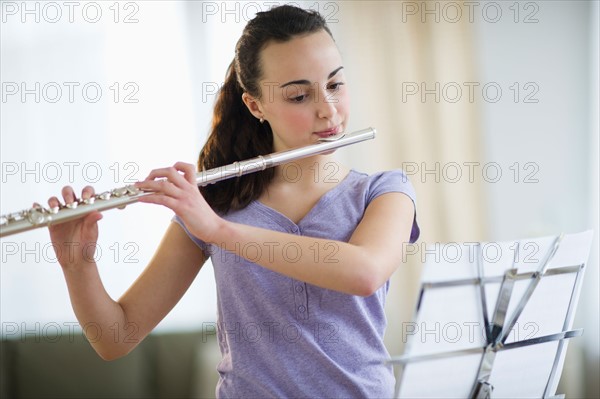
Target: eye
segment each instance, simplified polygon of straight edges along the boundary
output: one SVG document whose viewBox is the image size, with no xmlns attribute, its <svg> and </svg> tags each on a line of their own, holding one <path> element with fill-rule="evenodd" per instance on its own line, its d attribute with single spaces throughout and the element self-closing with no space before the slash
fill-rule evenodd
<svg viewBox="0 0 600 399">
<path fill-rule="evenodd" d="M 292 102 L 295 103 L 300 103 L 302 102 L 306 99 L 307 95 L 302 95 L 294 97 L 293 97 L 288 100 Z"/>
<path fill-rule="evenodd" d="M 328 87 L 329 90 L 337 91 L 340 87 L 341 86 L 345 84 L 344 82 L 335 82 L 331 84 Z"/>
<path fill-rule="evenodd" d="M 295 95 L 288 97 L 287 96 L 287 101 L 291 103 L 297 104 L 305 102 L 309 96 L 309 94 L 297 94 L 299 95 Z M 293 93 L 296 94 L 298 93 Z"/>
</svg>

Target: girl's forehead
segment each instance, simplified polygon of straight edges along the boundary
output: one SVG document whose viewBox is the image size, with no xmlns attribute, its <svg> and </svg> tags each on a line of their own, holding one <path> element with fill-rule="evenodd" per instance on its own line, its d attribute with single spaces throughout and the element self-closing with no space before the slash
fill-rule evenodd
<svg viewBox="0 0 600 399">
<path fill-rule="evenodd" d="M 268 80 L 281 81 L 285 80 L 317 78 L 322 79 L 342 64 L 341 56 L 335 43 L 331 37 L 325 30 L 293 38 L 286 42 L 270 42 L 262 51 L 260 57 L 263 79 Z"/>
</svg>

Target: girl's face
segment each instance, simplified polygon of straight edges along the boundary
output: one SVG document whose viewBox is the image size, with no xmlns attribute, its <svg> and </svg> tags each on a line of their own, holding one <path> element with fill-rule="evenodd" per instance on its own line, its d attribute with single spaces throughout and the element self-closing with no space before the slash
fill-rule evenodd
<svg viewBox="0 0 600 399">
<path fill-rule="evenodd" d="M 331 36 L 325 30 L 298 37 L 284 43 L 270 43 L 262 50 L 260 58 L 263 75 L 261 81 L 262 97 L 258 100 L 245 95 L 244 100 L 253 114 L 268 121 L 273 132 L 274 150 L 280 151 L 303 146 L 314 143 L 320 138 L 345 131 L 348 117 L 349 97 L 342 66 L 341 56 Z"/>
</svg>

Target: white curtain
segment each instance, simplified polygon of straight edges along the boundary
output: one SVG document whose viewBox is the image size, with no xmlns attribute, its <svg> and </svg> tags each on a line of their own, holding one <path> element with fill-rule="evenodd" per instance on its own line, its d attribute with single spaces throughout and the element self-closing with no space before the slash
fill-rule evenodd
<svg viewBox="0 0 600 399">
<path fill-rule="evenodd" d="M 470 82 L 477 81 L 474 63 L 471 26 L 464 21 L 454 24 L 422 23 L 420 18 L 407 18 L 404 2 L 340 2 L 339 22 L 331 24 L 343 56 L 352 96 L 352 126 L 375 126 L 379 133 L 377 139 L 367 148 L 348 148 L 348 160 L 361 169 L 371 171 L 403 168 L 417 191 L 417 214 L 422 233 L 418 245 L 428 242 L 473 241 L 484 239 L 486 226 L 483 195 L 479 181 L 471 183 L 465 176 L 457 180 L 455 163 L 464 171 L 464 162 L 480 162 L 481 153 L 477 106 L 467 101 L 449 102 L 457 96 L 448 89 L 437 88 L 440 82 Z M 386 342 L 391 353 L 401 353 L 403 345 L 402 323 L 410 322 L 414 309 L 419 280 L 420 251 L 418 256 L 410 256 L 394 276 L 387 307 L 389 324 Z"/>
<path fill-rule="evenodd" d="M 422 230 L 421 243 L 510 240 L 595 229 L 595 239 L 575 325 L 586 329 L 586 336 L 571 343 L 559 391 L 573 397 L 598 396 L 598 379 L 586 377 L 598 372 L 598 249 L 597 200 L 598 84 L 598 2 L 475 2 L 468 5 L 456 2 L 376 1 L 372 2 L 339 2 L 338 22 L 331 24 L 343 54 L 353 96 L 352 123 L 355 128 L 372 125 L 379 129 L 379 137 L 366 148 L 349 148 L 345 153 L 347 160 L 368 171 L 402 167 L 408 174 L 417 191 L 418 217 Z M 412 320 L 419 279 L 419 256 L 415 256 L 394 275 L 387 311 L 390 322 L 386 342 L 392 353 L 401 353 L 404 342 L 402 323 Z"/>
<path fill-rule="evenodd" d="M 85 3 L 74 9 L 70 21 L 68 8 L 58 3 L 48 7 L 42 2 L 4 2 L 2 30 L 2 94 L 1 147 L 2 175 L 1 210 L 3 214 L 28 207 L 35 201 L 44 204 L 50 195 L 60 196 L 61 186 L 71 184 L 78 190 L 91 183 L 100 192 L 143 179 L 152 168 L 171 165 L 178 160 L 194 163 L 205 134 L 206 116 L 210 114 L 211 103 L 196 98 L 192 82 L 200 76 L 210 83 L 218 80 L 203 70 L 192 70 L 192 56 L 214 51 L 205 39 L 201 48 L 192 49 L 186 18 L 185 3 L 151 2 L 110 3 Z M 56 325 L 69 329 L 75 321 L 60 268 L 55 259 L 46 229 L 41 229 L 2 239 L 1 302 L 2 333 L 16 339 L 30 332 L 54 332 Z M 109 210 L 100 223 L 100 235 L 96 257 L 105 286 L 113 298 L 118 298 L 136 278 L 149 260 L 170 220 L 171 212 L 164 208 L 136 204 L 125 211 Z M 200 328 L 204 320 L 215 320 L 215 291 L 211 268 L 207 267 L 177 308 L 161 324 L 159 330 Z"/>
</svg>

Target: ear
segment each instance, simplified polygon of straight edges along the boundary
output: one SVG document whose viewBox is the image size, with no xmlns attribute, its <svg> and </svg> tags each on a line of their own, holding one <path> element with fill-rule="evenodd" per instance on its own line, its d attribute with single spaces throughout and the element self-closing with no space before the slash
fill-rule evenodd
<svg viewBox="0 0 600 399">
<path fill-rule="evenodd" d="M 260 119 L 264 118 L 264 114 L 259 100 L 256 99 L 247 93 L 243 93 L 242 95 L 242 99 L 244 103 L 252 114 L 254 116 L 258 119 Z"/>
</svg>

